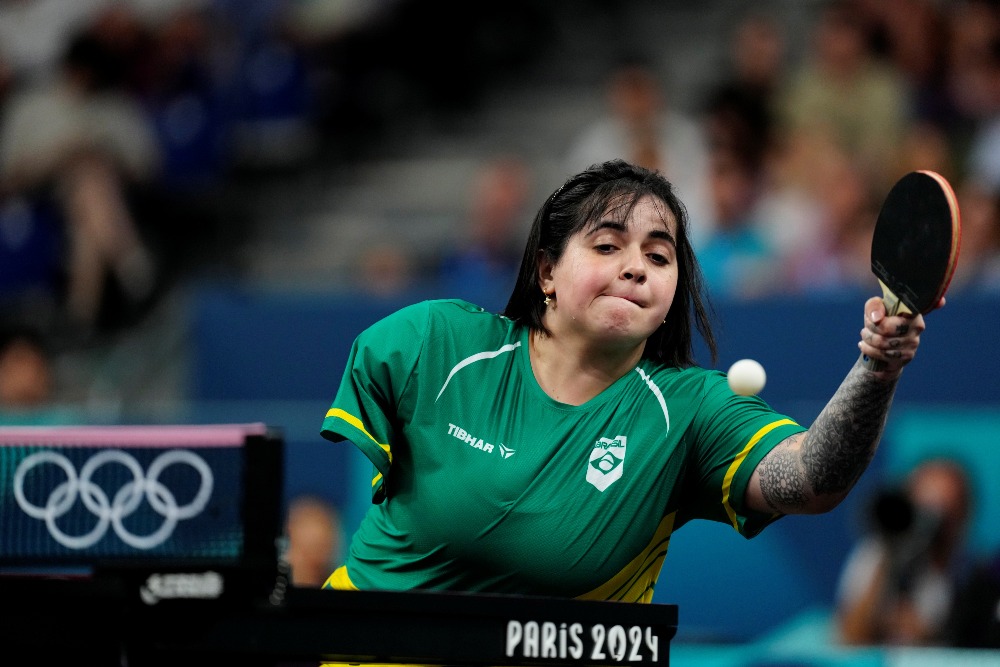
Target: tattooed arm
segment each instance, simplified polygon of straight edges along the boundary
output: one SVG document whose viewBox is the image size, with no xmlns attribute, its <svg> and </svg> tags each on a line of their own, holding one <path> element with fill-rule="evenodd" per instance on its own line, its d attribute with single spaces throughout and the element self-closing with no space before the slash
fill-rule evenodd
<svg viewBox="0 0 1000 667">
<path fill-rule="evenodd" d="M 885 370 L 877 372 L 868 371 L 859 358 L 833 396 L 807 431 L 788 438 L 767 454 L 754 471 L 747 492 L 747 506 L 757 511 L 790 514 L 820 513 L 832 510 L 845 498 L 873 458 L 882 434 L 900 375 L 904 366 L 914 358 L 925 324 L 922 316 L 886 316 L 882 299 L 874 297 L 865 303 L 865 326 L 861 333 L 859 348 L 863 354 L 886 362 Z"/>
</svg>

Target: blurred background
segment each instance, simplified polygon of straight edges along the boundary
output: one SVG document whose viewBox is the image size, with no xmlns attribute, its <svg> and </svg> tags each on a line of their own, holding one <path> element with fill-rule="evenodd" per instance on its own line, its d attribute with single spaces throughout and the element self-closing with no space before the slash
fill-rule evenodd
<svg viewBox="0 0 1000 667">
<path fill-rule="evenodd" d="M 685 200 L 718 320 L 721 371 L 738 358 L 754 357 L 768 369 L 765 401 L 808 424 L 855 361 L 862 300 L 880 292 L 867 264 L 870 235 L 880 202 L 896 179 L 912 169 L 935 169 L 953 183 L 964 216 L 961 260 L 944 310 L 930 314 L 919 358 L 904 374 L 883 445 L 852 498 L 824 518 L 786 518 L 749 543 L 724 526 L 687 525 L 672 541 L 655 600 L 681 606 L 676 655 L 731 664 L 840 647 L 833 623 L 839 575 L 852 546 L 871 526 L 870 500 L 930 455 L 959 460 L 970 472 L 974 497 L 964 547 L 973 560 L 1000 552 L 1000 360 L 994 348 L 1000 315 L 1000 4 L 991 0 L 701 0 L 509 0 L 503 3 L 418 0 L 0 0 L 0 420 L 6 424 L 219 423 L 263 421 L 282 430 L 287 442 L 286 499 L 315 498 L 332 505 L 345 540 L 366 508 L 369 465 L 353 448 L 326 443 L 318 434 L 355 335 L 378 318 L 418 298 L 463 297 L 492 310 L 504 307 L 534 211 L 567 177 L 594 162 L 620 156 L 663 171 Z M 882 659 L 863 650 L 850 660 Z"/>
</svg>

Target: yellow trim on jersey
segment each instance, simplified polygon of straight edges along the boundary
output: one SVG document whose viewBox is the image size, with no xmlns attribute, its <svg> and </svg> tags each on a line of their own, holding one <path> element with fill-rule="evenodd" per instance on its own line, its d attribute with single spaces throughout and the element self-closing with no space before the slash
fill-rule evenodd
<svg viewBox="0 0 1000 667">
<path fill-rule="evenodd" d="M 385 451 L 390 463 L 392 463 L 392 453 L 388 444 L 379 443 L 365 428 L 361 420 L 354 416 L 339 408 L 331 408 L 326 414 L 327 418 L 332 417 L 336 417 L 345 421 L 356 429 L 360 431 L 373 442 Z"/>
<path fill-rule="evenodd" d="M 664 562 L 673 528 L 676 512 L 672 512 L 661 520 L 649 545 L 617 574 L 608 581 L 597 588 L 577 598 L 578 599 L 607 600 L 648 603 L 652 602 L 655 585 Z"/>
<path fill-rule="evenodd" d="M 324 588 L 331 588 L 337 590 L 348 590 L 355 591 L 359 590 L 350 579 L 346 566 L 342 565 L 335 570 L 327 579 L 322 586 Z"/>
<path fill-rule="evenodd" d="M 738 519 L 729 501 L 732 482 L 739 467 L 749 452 L 763 436 L 779 426 L 797 424 L 792 419 L 782 419 L 767 425 L 758 430 L 739 454 L 734 459 L 726 473 L 722 488 L 722 503 L 734 528 L 739 531 Z"/>
</svg>

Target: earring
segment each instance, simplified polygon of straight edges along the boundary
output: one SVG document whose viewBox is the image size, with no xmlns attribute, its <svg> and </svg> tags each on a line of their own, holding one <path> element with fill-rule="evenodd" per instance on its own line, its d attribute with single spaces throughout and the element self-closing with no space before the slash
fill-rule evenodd
<svg viewBox="0 0 1000 667">
<path fill-rule="evenodd" d="M 548 294 L 549 293 L 544 293 L 545 297 L 543 302 L 546 307 L 549 306 L 553 299 L 552 300 L 552 295 Z"/>
</svg>

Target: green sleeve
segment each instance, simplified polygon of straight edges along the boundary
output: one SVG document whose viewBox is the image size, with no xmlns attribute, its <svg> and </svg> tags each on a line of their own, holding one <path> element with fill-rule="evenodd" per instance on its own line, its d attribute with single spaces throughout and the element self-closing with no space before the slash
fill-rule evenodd
<svg viewBox="0 0 1000 667">
<path fill-rule="evenodd" d="M 724 374 L 712 371 L 705 378 L 705 396 L 693 434 L 695 475 L 700 501 L 693 515 L 727 523 L 747 538 L 752 537 L 782 515 L 755 512 L 745 508 L 745 494 L 752 474 L 761 460 L 784 439 L 807 429 L 792 419 L 775 411 L 763 400 L 755 396 L 745 397 L 734 394 L 729 388 Z"/>
<path fill-rule="evenodd" d="M 426 302 L 406 307 L 377 322 L 360 334 L 353 343 L 342 380 L 334 400 L 323 421 L 320 435 L 334 442 L 349 440 L 362 451 L 373 464 L 372 497 L 375 504 L 384 500 L 393 459 L 393 445 L 397 440 L 396 428 L 398 409 L 408 386 L 421 351 L 427 327 L 428 309 Z"/>
</svg>

